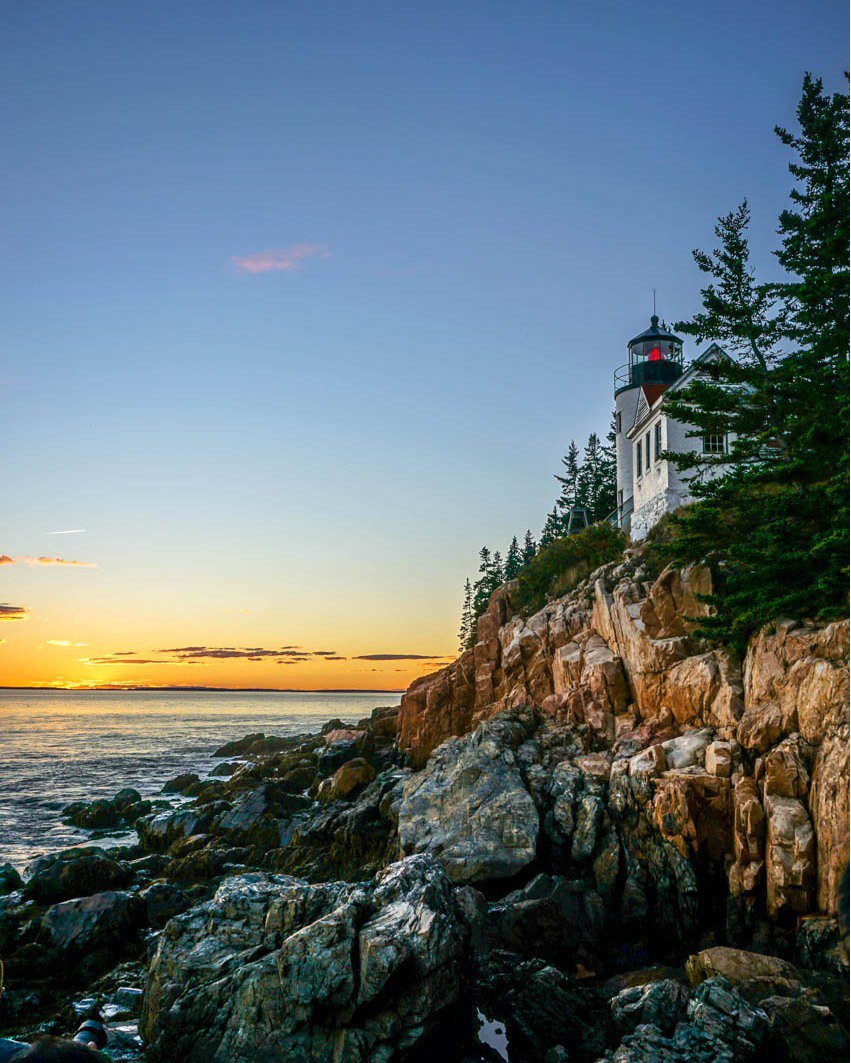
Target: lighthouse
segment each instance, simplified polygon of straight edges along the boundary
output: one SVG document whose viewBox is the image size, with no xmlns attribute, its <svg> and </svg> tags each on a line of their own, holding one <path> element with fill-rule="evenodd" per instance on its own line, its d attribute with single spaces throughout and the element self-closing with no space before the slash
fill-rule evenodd
<svg viewBox="0 0 851 1063">
<path fill-rule="evenodd" d="M 615 370 L 614 378 L 617 481 L 617 523 L 629 533 L 633 508 L 634 462 L 638 460 L 633 442 L 627 435 L 635 423 L 639 404 L 642 397 L 650 408 L 670 386 L 683 375 L 683 340 L 659 327 L 659 317 L 654 312 L 648 329 L 630 340 L 627 346 L 628 363 Z"/>
</svg>

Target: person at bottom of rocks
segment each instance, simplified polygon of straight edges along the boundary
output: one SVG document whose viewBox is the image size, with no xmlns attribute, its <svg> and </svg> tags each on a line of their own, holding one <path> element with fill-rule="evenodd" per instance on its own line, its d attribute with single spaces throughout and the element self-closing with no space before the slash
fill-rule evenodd
<svg viewBox="0 0 851 1063">
<path fill-rule="evenodd" d="M 109 1058 L 100 1051 L 107 1041 L 106 1031 L 100 1019 L 90 1018 L 82 1024 L 73 1039 L 42 1035 L 30 1044 L 9 1039 L 0 1039 L 0 1063 L 77 1063 L 110 1063 Z"/>
<path fill-rule="evenodd" d="M 68 1063 L 111 1063 L 108 1057 L 97 1049 L 78 1041 L 44 1035 L 29 1045 L 18 1042 L 0 1041 L 0 1061 L 10 1060 L 16 1063 Z M 3 1055 L 7 1045 L 16 1046 L 11 1055 Z"/>
</svg>

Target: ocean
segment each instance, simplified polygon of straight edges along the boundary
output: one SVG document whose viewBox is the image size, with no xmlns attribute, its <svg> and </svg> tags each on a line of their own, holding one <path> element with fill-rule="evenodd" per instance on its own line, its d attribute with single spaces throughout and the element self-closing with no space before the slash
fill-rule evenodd
<svg viewBox="0 0 851 1063">
<path fill-rule="evenodd" d="M 118 790 L 129 785 L 146 797 L 157 794 L 165 782 L 183 772 L 194 771 L 202 776 L 218 763 L 211 754 L 221 744 L 255 731 L 280 736 L 315 731 L 333 717 L 351 723 L 369 715 L 374 707 L 399 704 L 400 695 L 379 692 L 327 693 L 196 691 L 131 691 L 67 692 L 45 691 L 0 691 L 0 864 L 10 862 L 22 872 L 35 857 L 87 841 L 89 832 L 62 823 L 61 810 L 71 802 L 111 796 Z M 125 843 L 135 839 L 135 834 L 117 839 Z M 109 838 L 96 844 L 111 844 Z"/>
</svg>

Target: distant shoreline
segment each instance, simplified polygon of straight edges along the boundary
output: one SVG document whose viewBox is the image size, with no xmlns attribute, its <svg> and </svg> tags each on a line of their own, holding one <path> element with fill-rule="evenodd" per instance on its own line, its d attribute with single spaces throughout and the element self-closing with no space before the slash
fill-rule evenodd
<svg viewBox="0 0 851 1063">
<path fill-rule="evenodd" d="M 68 688 L 32 686 L 0 686 L 0 692 L 7 691 L 44 692 L 63 694 L 89 693 L 144 692 L 148 693 L 175 692 L 235 693 L 241 692 L 252 693 L 344 694 L 404 694 L 406 688 L 389 689 L 385 688 L 263 688 L 190 686 L 167 686 L 157 687 L 128 685 L 130 686 L 112 687 Z"/>
</svg>

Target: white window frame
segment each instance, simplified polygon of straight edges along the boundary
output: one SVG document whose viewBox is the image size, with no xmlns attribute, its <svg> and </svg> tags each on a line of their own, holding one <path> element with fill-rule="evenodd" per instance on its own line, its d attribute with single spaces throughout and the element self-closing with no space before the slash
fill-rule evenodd
<svg viewBox="0 0 851 1063">
<path fill-rule="evenodd" d="M 728 453 L 728 438 L 726 433 L 704 433 L 701 438 L 702 454 L 709 456 L 716 456 L 723 455 Z M 708 445 L 710 440 L 720 440 L 720 447 Z"/>
</svg>

